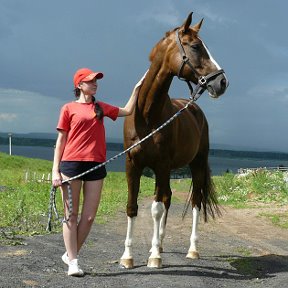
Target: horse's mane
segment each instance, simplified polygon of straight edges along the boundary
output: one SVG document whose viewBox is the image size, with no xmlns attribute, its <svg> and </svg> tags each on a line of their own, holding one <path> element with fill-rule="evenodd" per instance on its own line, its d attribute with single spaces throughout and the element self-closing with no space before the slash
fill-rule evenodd
<svg viewBox="0 0 288 288">
<path fill-rule="evenodd" d="M 160 40 L 158 42 L 152 49 L 150 53 L 149 58 L 150 62 L 152 62 L 153 61 L 155 56 L 157 51 L 157 54 L 163 51 L 164 46 L 166 50 L 166 46 L 168 43 L 165 41 L 172 41 L 169 38 L 170 35 L 180 27 L 177 27 L 165 33 L 165 37 L 164 37 Z M 166 45 L 161 45 L 164 43 Z"/>
</svg>

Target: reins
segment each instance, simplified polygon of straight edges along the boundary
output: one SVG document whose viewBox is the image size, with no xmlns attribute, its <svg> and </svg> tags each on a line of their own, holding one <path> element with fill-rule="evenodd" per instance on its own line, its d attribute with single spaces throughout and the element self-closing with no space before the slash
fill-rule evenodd
<svg viewBox="0 0 288 288">
<path fill-rule="evenodd" d="M 124 154 L 128 152 L 148 139 L 158 132 L 170 123 L 177 117 L 186 109 L 200 97 L 207 87 L 207 83 L 214 77 L 220 74 L 224 73 L 224 70 L 218 70 L 209 74 L 205 76 L 200 77 L 194 91 L 192 85 L 190 81 L 180 77 L 180 75 L 184 65 L 187 63 L 192 70 L 195 71 L 189 59 L 186 55 L 178 34 L 178 29 L 176 32 L 176 41 L 182 56 L 182 63 L 178 75 L 179 79 L 186 82 L 188 86 L 190 91 L 190 95 L 189 100 L 186 105 L 176 112 L 173 116 L 160 126 L 139 141 L 123 151 L 104 162 L 80 174 L 65 180 L 61 183 L 67 185 L 68 193 L 68 216 L 66 219 L 64 206 L 64 219 L 60 222 L 67 223 L 72 215 L 73 202 L 72 204 L 72 192 L 70 182 L 83 176 L 115 160 Z M 56 187 L 52 186 L 50 192 L 50 200 L 48 212 L 48 222 L 46 230 L 51 232 L 52 213 L 53 209 L 57 220 L 59 220 L 59 216 L 57 211 L 55 197 L 56 199 Z"/>
</svg>

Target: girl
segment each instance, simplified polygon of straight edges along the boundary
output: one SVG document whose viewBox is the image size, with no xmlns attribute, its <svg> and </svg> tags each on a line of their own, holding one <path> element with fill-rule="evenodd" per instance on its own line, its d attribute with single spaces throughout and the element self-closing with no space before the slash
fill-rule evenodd
<svg viewBox="0 0 288 288">
<path fill-rule="evenodd" d="M 103 78 L 103 73 L 99 72 L 95 72 L 87 68 L 77 70 L 74 76 L 74 84 L 76 101 L 68 103 L 62 107 L 57 127 L 58 133 L 55 150 L 52 173 L 52 184 L 56 187 L 61 186 L 62 197 L 65 208 L 65 213 L 68 214 L 68 196 L 67 185 L 61 185 L 63 180 L 67 179 L 80 174 L 106 161 L 106 145 L 105 138 L 104 117 L 108 117 L 115 121 L 119 117 L 130 115 L 134 108 L 140 87 L 145 77 L 145 74 L 134 88 L 130 98 L 124 108 L 113 106 L 103 102 L 97 101 L 94 96 L 96 93 L 99 79 Z M 102 167 L 91 172 L 78 179 L 71 181 L 73 210 L 68 222 L 63 224 L 63 237 L 66 251 L 62 257 L 63 262 L 68 265 L 68 275 L 75 276 L 84 276 L 83 270 L 79 268 L 77 256 L 83 244 L 89 233 L 99 205 L 104 178 L 106 177 L 106 170 L 104 165 Z M 83 188 L 83 205 L 80 220 L 78 223 L 78 217 L 80 192 Z"/>
</svg>

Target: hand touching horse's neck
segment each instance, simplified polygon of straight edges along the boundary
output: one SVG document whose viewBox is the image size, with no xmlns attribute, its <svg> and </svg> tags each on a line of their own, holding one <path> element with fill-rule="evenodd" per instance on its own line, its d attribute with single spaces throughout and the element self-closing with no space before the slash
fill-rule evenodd
<svg viewBox="0 0 288 288">
<path fill-rule="evenodd" d="M 138 110 L 142 115 L 146 123 L 149 123 L 149 126 L 159 125 L 159 119 L 162 111 L 165 104 L 170 103 L 170 99 L 168 95 L 168 91 L 172 81 L 173 76 L 166 71 L 159 65 L 152 63 L 148 73 L 146 76 L 145 81 L 141 90 L 138 97 Z"/>
</svg>

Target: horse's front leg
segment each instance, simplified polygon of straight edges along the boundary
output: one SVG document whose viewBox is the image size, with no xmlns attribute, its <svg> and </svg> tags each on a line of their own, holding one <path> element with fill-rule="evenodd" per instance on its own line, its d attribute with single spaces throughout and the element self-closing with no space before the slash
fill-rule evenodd
<svg viewBox="0 0 288 288">
<path fill-rule="evenodd" d="M 153 268 L 158 268 L 162 267 L 162 261 L 160 253 L 161 251 L 160 229 L 160 227 L 161 219 L 164 213 L 165 209 L 164 205 L 162 202 L 158 202 L 154 201 L 151 208 L 151 212 L 153 221 L 153 229 L 152 246 L 150 250 L 151 254 L 148 260 L 148 262 L 147 266 Z"/>
<path fill-rule="evenodd" d="M 134 268 L 134 262 L 132 254 L 132 240 L 134 228 L 136 217 L 129 217 L 128 215 L 127 220 L 127 230 L 125 242 L 125 247 L 124 252 L 120 260 L 120 265 L 124 268 L 125 268 L 129 269 Z"/>
<path fill-rule="evenodd" d="M 159 248 L 161 254 L 164 250 L 163 247 L 163 243 L 166 233 L 166 228 L 167 218 L 168 212 L 166 208 L 165 208 L 161 218 L 160 220 L 159 233 L 159 234 L 160 243 Z M 152 252 L 152 248 L 151 248 L 149 252 Z M 152 210 L 151 212 L 153 213 Z"/>
<path fill-rule="evenodd" d="M 164 172 L 161 168 L 161 174 L 156 173 L 156 182 L 155 199 L 152 205 L 151 210 L 152 217 L 153 221 L 153 229 L 152 246 L 150 250 L 151 254 L 148 260 L 147 267 L 158 268 L 162 267 L 162 261 L 160 253 L 163 251 L 163 242 L 166 230 L 166 225 L 168 210 L 170 206 L 171 200 L 171 194 L 172 194 L 169 183 L 169 170 L 166 174 L 166 178 Z"/>
<path fill-rule="evenodd" d="M 168 209 L 166 207 L 164 202 L 164 208 L 165 206 L 164 213 L 162 215 L 160 222 L 159 232 L 160 244 L 160 248 L 159 246 L 160 252 L 161 253 L 162 253 L 164 249 L 163 248 L 163 243 L 166 233 L 166 226 L 168 213 Z"/>
<path fill-rule="evenodd" d="M 129 269 L 134 268 L 134 262 L 132 254 L 132 242 L 133 234 L 136 218 L 138 212 L 138 208 L 137 201 L 139 191 L 140 181 L 142 170 L 134 166 L 128 158 L 126 161 L 126 172 L 128 187 L 128 199 L 126 213 L 127 211 L 127 230 L 125 242 L 125 249 L 123 254 L 120 260 L 120 265 L 125 268 Z"/>
</svg>

